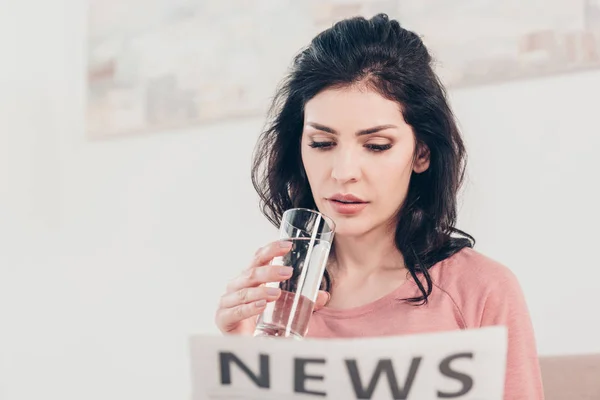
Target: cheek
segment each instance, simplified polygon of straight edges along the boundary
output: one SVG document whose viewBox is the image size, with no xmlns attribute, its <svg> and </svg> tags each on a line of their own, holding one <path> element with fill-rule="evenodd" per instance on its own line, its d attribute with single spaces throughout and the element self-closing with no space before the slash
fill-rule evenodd
<svg viewBox="0 0 600 400">
<path fill-rule="evenodd" d="M 324 168 L 323 157 L 318 157 L 318 154 L 314 154 L 317 152 L 311 151 L 305 151 L 303 150 L 301 154 L 303 166 L 308 178 L 311 182 L 318 179 L 319 171 L 323 172 Z"/>
<path fill-rule="evenodd" d="M 395 154 L 387 158 L 377 165 L 377 169 L 371 171 L 371 178 L 376 182 L 377 190 L 385 199 L 395 203 L 403 199 L 407 190 L 412 172 L 412 160 L 409 154 Z"/>
</svg>

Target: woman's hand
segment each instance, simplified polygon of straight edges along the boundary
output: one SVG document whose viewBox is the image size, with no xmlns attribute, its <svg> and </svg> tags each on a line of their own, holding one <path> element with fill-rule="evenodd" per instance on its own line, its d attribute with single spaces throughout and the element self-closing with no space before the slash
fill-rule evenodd
<svg viewBox="0 0 600 400">
<path fill-rule="evenodd" d="M 230 282 L 227 287 L 226 292 L 221 298 L 216 314 L 215 321 L 221 332 L 228 334 L 252 335 L 255 329 L 257 316 L 263 312 L 267 304 L 278 299 L 282 291 L 278 288 L 267 287 L 263 284 L 270 282 L 280 282 L 289 279 L 292 275 L 292 267 L 277 265 L 269 265 L 273 258 L 285 255 L 291 250 L 292 243 L 288 241 L 275 241 L 258 250 L 253 260 L 248 268 Z M 329 301 L 329 293 L 320 290 L 315 305 L 315 309 L 321 308 Z"/>
</svg>

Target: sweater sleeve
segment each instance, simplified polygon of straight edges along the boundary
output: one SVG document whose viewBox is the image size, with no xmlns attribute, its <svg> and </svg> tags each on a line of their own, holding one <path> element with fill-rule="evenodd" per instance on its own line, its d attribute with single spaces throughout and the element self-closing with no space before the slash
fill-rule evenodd
<svg viewBox="0 0 600 400">
<path fill-rule="evenodd" d="M 509 400 L 544 400 L 542 380 L 533 328 L 526 302 L 521 288 L 514 274 L 510 270 L 505 270 L 506 274 L 489 292 L 484 304 L 482 315 L 481 326 L 488 326 L 501 325 L 506 326 L 508 333 L 508 345 L 504 399 Z"/>
</svg>

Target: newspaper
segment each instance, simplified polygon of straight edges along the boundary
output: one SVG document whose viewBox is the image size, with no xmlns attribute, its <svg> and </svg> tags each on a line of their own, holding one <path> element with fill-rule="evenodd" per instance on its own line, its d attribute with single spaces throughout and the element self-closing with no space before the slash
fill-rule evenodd
<svg viewBox="0 0 600 400">
<path fill-rule="evenodd" d="M 489 328 L 405 336 L 361 339 L 307 339 L 300 341 L 292 339 L 197 335 L 190 338 L 193 400 L 335 399 L 339 400 L 362 399 L 398 399 L 409 400 L 448 399 L 473 400 L 501 400 L 503 396 L 507 345 L 507 336 L 505 327 L 489 327 Z"/>
</svg>

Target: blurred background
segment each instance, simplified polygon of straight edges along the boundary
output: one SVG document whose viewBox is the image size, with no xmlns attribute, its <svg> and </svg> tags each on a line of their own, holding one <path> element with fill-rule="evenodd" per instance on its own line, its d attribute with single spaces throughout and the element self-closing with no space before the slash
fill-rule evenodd
<svg viewBox="0 0 600 400">
<path fill-rule="evenodd" d="M 597 0 L 455 1 L 452 7 L 432 1 L 293 1 L 105 0 L 0 0 L 0 400 L 41 399 L 183 399 L 189 397 L 188 337 L 197 333 L 217 334 L 213 314 L 227 281 L 245 267 L 257 248 L 278 235 L 260 213 L 250 179 L 251 152 L 265 121 L 266 107 L 293 56 L 318 32 L 342 17 L 386 12 L 423 36 L 435 56 L 465 138 L 469 155 L 468 174 L 461 200 L 459 227 L 476 236 L 478 250 L 508 266 L 518 276 L 528 301 L 541 355 L 600 352 L 600 300 L 597 289 L 600 278 L 600 262 L 597 257 L 600 193 L 598 186 L 600 135 L 600 4 Z"/>
</svg>

